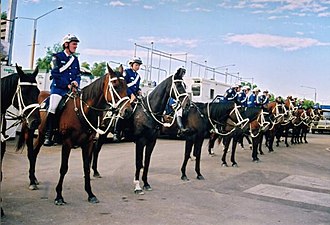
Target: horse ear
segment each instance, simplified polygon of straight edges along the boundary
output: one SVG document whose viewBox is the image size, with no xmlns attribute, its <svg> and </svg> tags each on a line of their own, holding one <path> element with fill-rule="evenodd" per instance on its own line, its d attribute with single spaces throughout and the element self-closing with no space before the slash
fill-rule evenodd
<svg viewBox="0 0 330 225">
<path fill-rule="evenodd" d="M 24 73 L 21 68 L 21 67 L 18 66 L 16 62 L 16 70 L 19 75 L 23 75 Z"/>
<path fill-rule="evenodd" d="M 32 75 L 35 77 L 36 77 L 39 71 L 39 67 L 37 66 L 34 71 Z"/>
<path fill-rule="evenodd" d="M 120 74 L 123 75 L 123 70 L 124 70 L 122 65 L 121 63 L 118 69 Z"/>
<path fill-rule="evenodd" d="M 112 69 L 111 68 L 107 62 L 107 68 L 109 73 L 112 74 L 114 73 Z"/>
</svg>

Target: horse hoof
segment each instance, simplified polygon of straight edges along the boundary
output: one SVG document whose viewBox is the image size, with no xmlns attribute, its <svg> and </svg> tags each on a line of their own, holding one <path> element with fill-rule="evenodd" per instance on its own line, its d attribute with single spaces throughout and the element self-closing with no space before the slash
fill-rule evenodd
<svg viewBox="0 0 330 225">
<path fill-rule="evenodd" d="M 58 198 L 60 199 L 55 199 L 54 204 L 59 206 L 63 205 L 67 204 L 66 203 L 63 198 Z"/>
<path fill-rule="evenodd" d="M 239 164 L 236 163 L 232 164 L 232 167 L 238 167 L 238 165 Z"/>
<path fill-rule="evenodd" d="M 29 184 L 29 189 L 32 190 L 38 190 L 39 189 L 37 185 L 35 184 L 31 184 L 30 186 Z"/>
<path fill-rule="evenodd" d="M 140 195 L 144 195 L 144 194 L 143 190 L 139 189 L 135 190 L 134 189 L 134 193 Z"/>
<path fill-rule="evenodd" d="M 36 185 L 39 185 L 39 182 L 36 178 L 34 182 Z"/>
<path fill-rule="evenodd" d="M 186 175 L 182 175 L 184 176 L 181 176 L 181 180 L 185 181 L 189 181 L 188 177 Z"/>
<path fill-rule="evenodd" d="M 143 190 L 150 191 L 152 191 L 152 189 L 150 185 L 145 185 L 147 186 L 143 186 Z"/>
<path fill-rule="evenodd" d="M 227 163 L 222 163 L 222 167 L 228 167 Z"/>
<path fill-rule="evenodd" d="M 198 175 L 197 178 L 199 180 L 205 180 L 205 179 L 202 175 Z"/>
<path fill-rule="evenodd" d="M 253 162 L 258 163 L 259 162 L 259 158 L 255 159 L 253 159 Z"/>
<path fill-rule="evenodd" d="M 93 175 L 93 177 L 98 178 L 102 178 L 102 176 L 97 172 L 96 171 Z"/>
<path fill-rule="evenodd" d="M 88 197 L 88 202 L 92 203 L 93 204 L 99 203 L 99 200 L 94 196 L 92 197 Z"/>
</svg>

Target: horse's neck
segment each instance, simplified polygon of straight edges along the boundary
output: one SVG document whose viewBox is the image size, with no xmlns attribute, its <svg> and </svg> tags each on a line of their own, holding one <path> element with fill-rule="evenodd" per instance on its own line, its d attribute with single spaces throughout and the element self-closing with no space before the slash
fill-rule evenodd
<svg viewBox="0 0 330 225">
<path fill-rule="evenodd" d="M 18 74 L 14 74 L 12 75 L 1 79 L 1 113 L 4 113 L 9 107 L 12 103 L 12 101 L 17 89 L 19 77 Z"/>
<path fill-rule="evenodd" d="M 170 95 L 171 94 L 167 93 L 166 88 L 162 91 L 157 90 L 157 88 L 150 93 L 150 94 L 145 97 L 145 100 L 148 105 L 149 110 L 150 110 L 154 113 L 163 113 L 164 111 Z"/>
</svg>

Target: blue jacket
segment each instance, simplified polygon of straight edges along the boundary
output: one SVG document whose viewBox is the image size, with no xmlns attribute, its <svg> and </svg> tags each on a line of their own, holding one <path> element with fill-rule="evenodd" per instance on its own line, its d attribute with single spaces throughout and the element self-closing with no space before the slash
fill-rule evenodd
<svg viewBox="0 0 330 225">
<path fill-rule="evenodd" d="M 247 107 L 256 107 L 256 96 L 254 93 L 252 94 L 248 97 L 247 103 Z"/>
<path fill-rule="evenodd" d="M 141 78 L 138 74 L 138 73 L 134 71 L 130 68 L 129 69 L 125 69 L 125 71 L 124 75 L 127 85 L 127 95 L 130 96 L 133 94 L 137 95 L 137 92 L 141 90 L 139 86 L 140 86 L 140 82 Z"/>
<path fill-rule="evenodd" d="M 237 96 L 237 94 L 235 90 L 233 89 L 235 88 L 230 88 L 226 90 L 224 97 L 226 101 L 231 101 L 235 100 L 235 99 Z"/>
<path fill-rule="evenodd" d="M 243 91 L 242 91 L 238 93 L 237 96 L 237 103 L 245 107 L 247 106 L 247 97 L 245 92 Z"/>
<path fill-rule="evenodd" d="M 53 80 L 51 84 L 51 91 L 50 89 L 51 94 L 58 94 L 62 96 L 64 96 L 69 90 L 68 86 L 72 81 L 76 81 L 80 86 L 80 79 L 81 81 L 80 73 L 80 69 L 79 62 L 77 57 L 73 55 L 69 56 L 66 55 L 64 51 L 63 51 L 53 55 L 53 67 L 51 71 L 51 73 Z M 70 66 L 65 70 L 61 72 L 60 71 L 63 66 L 69 61 L 71 57 L 74 57 L 74 59 Z"/>
</svg>

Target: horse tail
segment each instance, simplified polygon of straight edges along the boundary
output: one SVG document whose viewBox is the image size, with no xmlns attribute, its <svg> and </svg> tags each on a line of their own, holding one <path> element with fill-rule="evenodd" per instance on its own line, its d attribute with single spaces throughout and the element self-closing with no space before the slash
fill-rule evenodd
<svg viewBox="0 0 330 225">
<path fill-rule="evenodd" d="M 18 140 L 16 146 L 16 152 L 20 150 L 23 150 L 26 142 L 26 138 L 25 137 L 27 131 L 28 133 L 28 129 L 26 124 L 24 123 L 23 122 L 21 132 L 19 134 Z"/>
</svg>

